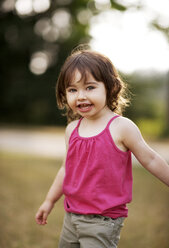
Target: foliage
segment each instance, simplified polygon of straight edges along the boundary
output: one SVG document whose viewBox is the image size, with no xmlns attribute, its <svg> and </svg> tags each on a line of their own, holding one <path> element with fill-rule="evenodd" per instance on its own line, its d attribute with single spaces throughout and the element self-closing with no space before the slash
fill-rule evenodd
<svg viewBox="0 0 169 248">
<path fill-rule="evenodd" d="M 55 88 L 56 80 L 62 64 L 67 56 L 76 45 L 83 43 L 88 43 L 91 38 L 89 34 L 90 23 L 91 17 L 109 8 L 124 11 L 133 6 L 128 7 L 124 6 L 117 1 L 113 0 L 103 2 L 94 0 L 87 1 L 85 0 L 43 0 L 49 2 L 49 6 L 44 10 L 38 10 L 35 6 L 29 11 L 23 13 L 17 5 L 22 0 L 3 0 L 0 4 L 0 45 L 1 49 L 0 64 L 0 75 L 1 79 L 0 90 L 0 111 L 1 109 L 0 123 L 7 123 L 55 125 L 62 125 L 66 123 L 65 119 L 61 114 L 56 105 L 55 92 Z M 149 119 L 158 119 L 164 116 L 164 93 L 165 89 L 163 75 L 147 75 L 143 76 L 138 73 L 131 75 L 123 75 L 129 83 L 132 94 L 132 104 L 125 114 L 138 123 L 140 118 Z M 162 28 L 155 21 L 154 23 L 158 29 Z M 33 4 L 39 1 L 27 0 Z M 169 133 L 167 124 L 166 133 Z"/>
<path fill-rule="evenodd" d="M 169 26 L 164 27 L 163 25 L 159 24 L 158 20 L 154 20 L 154 22 L 152 24 L 153 27 L 162 32 L 168 41 L 169 43 Z"/>
<path fill-rule="evenodd" d="M 0 67 L 1 82 L 0 89 L 0 96 L 1 122 L 32 124 L 55 124 L 60 125 L 65 123 L 65 119 L 61 116 L 56 104 L 55 93 L 55 84 L 61 66 L 67 56 L 74 47 L 81 43 L 86 43 L 90 41 L 89 28 L 90 20 L 92 16 L 98 14 L 105 6 L 99 5 L 97 7 L 94 0 L 87 1 L 85 0 L 56 0 L 52 1 L 46 0 L 49 4 L 48 8 L 44 11 L 38 9 L 33 5 L 36 1 L 28 0 L 32 5 L 32 10 L 25 9 L 23 5 L 20 8 L 21 1 L 3 0 L 0 4 L 0 44 L 1 48 Z M 109 7 L 125 11 L 126 8 L 112 0 Z"/>
<path fill-rule="evenodd" d="M 141 123 L 141 125 L 146 127 L 145 123 L 153 123 L 154 127 L 152 126 L 152 133 L 155 126 L 156 126 L 163 121 L 166 120 L 167 110 L 166 101 L 167 103 L 167 99 L 166 88 L 167 90 L 166 75 L 161 74 L 153 72 L 146 75 L 146 73 L 137 72 L 131 75 L 122 75 L 123 79 L 128 83 L 129 90 L 131 91 L 131 105 L 126 111 L 125 115 L 127 116 L 139 125 Z M 160 125 L 158 131 L 158 135 L 162 135 L 162 129 L 169 128 L 164 125 Z"/>
</svg>

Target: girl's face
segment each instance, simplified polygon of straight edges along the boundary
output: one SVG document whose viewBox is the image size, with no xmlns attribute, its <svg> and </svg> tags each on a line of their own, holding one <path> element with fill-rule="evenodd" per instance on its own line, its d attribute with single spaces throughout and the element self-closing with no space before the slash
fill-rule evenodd
<svg viewBox="0 0 169 248">
<path fill-rule="evenodd" d="M 81 74 L 78 70 L 74 72 L 74 77 L 72 81 L 69 85 L 66 90 L 66 96 L 67 102 L 69 106 L 73 111 L 75 113 L 77 113 L 83 117 L 90 118 L 88 119 L 93 119 L 102 114 L 107 107 L 106 102 L 106 89 L 104 84 L 105 83 L 96 81 L 90 73 L 88 73 L 86 80 L 82 80 L 82 78 Z"/>
</svg>

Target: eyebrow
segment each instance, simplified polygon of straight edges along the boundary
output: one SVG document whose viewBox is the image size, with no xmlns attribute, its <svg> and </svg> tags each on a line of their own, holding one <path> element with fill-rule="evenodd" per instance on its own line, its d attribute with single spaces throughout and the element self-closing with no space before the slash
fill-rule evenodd
<svg viewBox="0 0 169 248">
<path fill-rule="evenodd" d="M 86 81 L 88 82 L 84 82 L 84 84 L 96 84 L 97 86 L 98 82 L 94 81 Z"/>
<path fill-rule="evenodd" d="M 85 84 L 83 85 L 87 85 L 92 84 L 98 85 L 98 82 L 94 81 L 88 81 L 83 83 Z M 70 83 L 67 88 L 71 87 L 75 87 L 77 85 L 75 84 L 79 82 L 80 81 L 74 83 Z"/>
</svg>

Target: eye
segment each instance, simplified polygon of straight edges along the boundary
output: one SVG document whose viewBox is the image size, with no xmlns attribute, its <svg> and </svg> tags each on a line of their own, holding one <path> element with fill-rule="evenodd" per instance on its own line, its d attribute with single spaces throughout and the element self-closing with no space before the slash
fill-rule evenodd
<svg viewBox="0 0 169 248">
<path fill-rule="evenodd" d="M 89 90 L 92 90 L 96 88 L 93 86 L 88 86 L 87 89 L 87 90 L 91 91 Z"/>
<path fill-rule="evenodd" d="M 68 88 L 67 91 L 71 93 L 73 93 L 77 91 L 75 88 Z"/>
</svg>

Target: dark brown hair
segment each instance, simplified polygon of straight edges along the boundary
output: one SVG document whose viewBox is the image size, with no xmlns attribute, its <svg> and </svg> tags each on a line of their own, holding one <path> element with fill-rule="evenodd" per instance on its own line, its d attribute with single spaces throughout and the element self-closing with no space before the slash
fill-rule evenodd
<svg viewBox="0 0 169 248">
<path fill-rule="evenodd" d="M 124 108 L 128 105 L 129 101 L 126 92 L 127 88 L 125 83 L 121 79 L 117 71 L 112 63 L 109 58 L 97 52 L 89 50 L 77 50 L 70 55 L 66 60 L 64 64 L 61 69 L 57 82 L 56 89 L 56 95 L 58 107 L 61 109 L 66 109 L 66 114 L 69 121 L 74 120 L 80 118 L 80 116 L 73 112 L 70 108 L 67 103 L 66 96 L 66 89 L 72 81 L 74 76 L 75 71 L 78 70 L 81 74 L 81 79 L 84 80 L 87 78 L 87 74 L 90 73 L 94 77 L 96 81 L 100 81 L 104 83 L 106 89 L 107 95 L 107 105 L 110 109 L 118 114 L 122 114 Z"/>
</svg>

